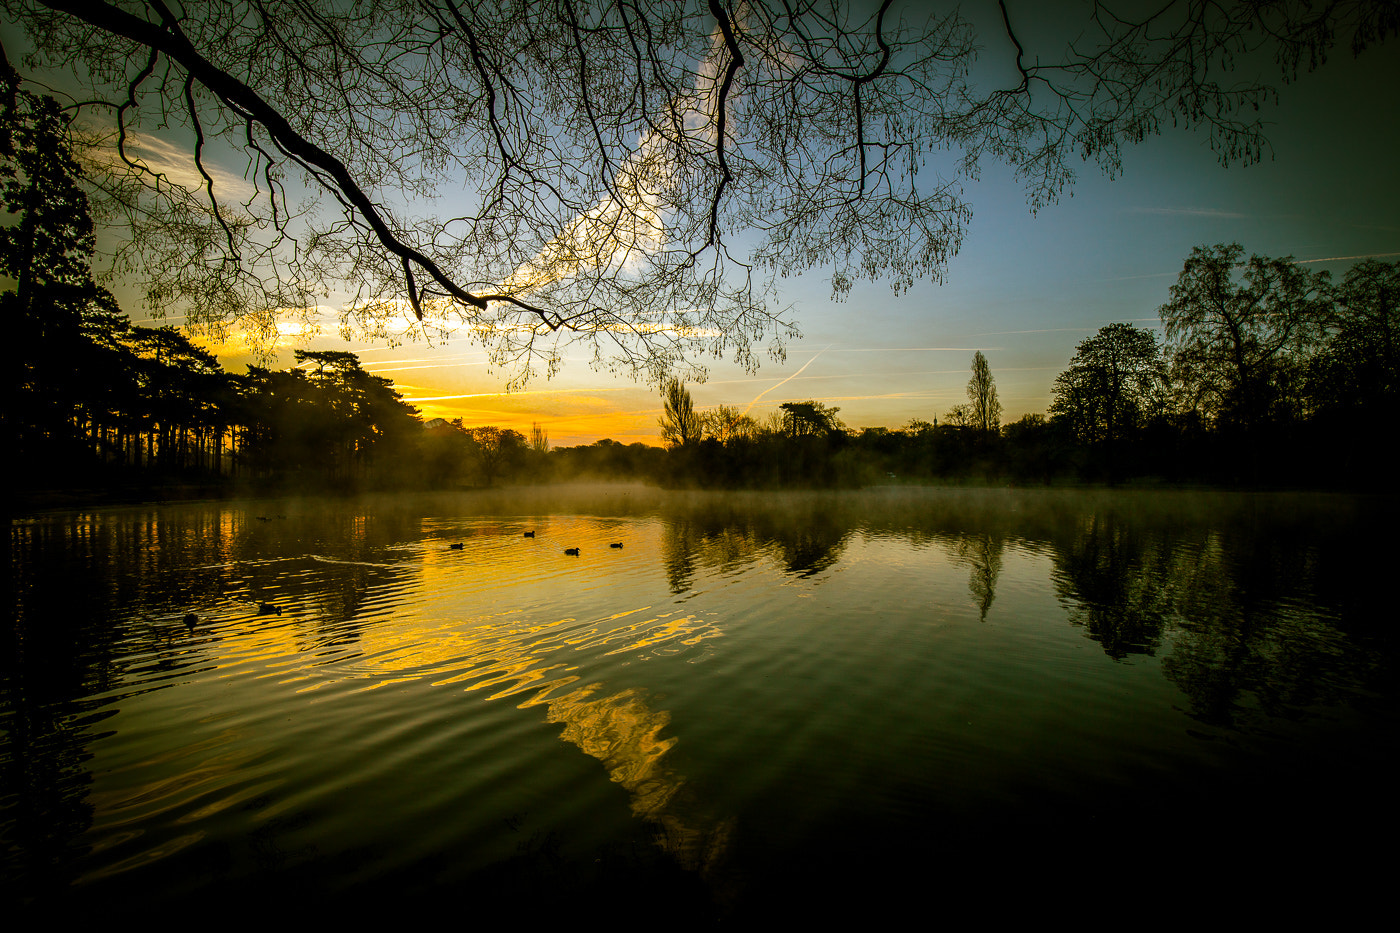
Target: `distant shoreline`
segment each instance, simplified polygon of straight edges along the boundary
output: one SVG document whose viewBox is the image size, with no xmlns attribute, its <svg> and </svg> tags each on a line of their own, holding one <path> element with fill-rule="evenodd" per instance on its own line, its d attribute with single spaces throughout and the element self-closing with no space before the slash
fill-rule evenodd
<svg viewBox="0 0 1400 933">
<path fill-rule="evenodd" d="M 897 493 L 918 490 L 945 490 L 949 492 L 1081 492 L 1134 494 L 1191 492 L 1230 495 L 1331 495 L 1395 499 L 1396 492 L 1371 489 L 1250 485 L 1221 485 L 1143 481 L 1114 484 L 1079 482 L 1040 484 L 981 482 L 918 482 L 875 484 L 858 487 L 737 487 L 731 488 L 671 487 L 633 480 L 601 480 L 436 489 L 341 490 L 327 489 L 314 490 L 264 489 L 218 484 L 182 484 L 112 489 L 37 490 L 11 493 L 8 511 L 9 517 L 92 508 L 234 500 L 280 500 L 313 499 L 339 500 L 470 495 L 521 502 L 551 495 L 585 490 L 597 494 L 638 491 L 659 495 L 746 495 L 782 493 L 811 494 Z"/>
</svg>

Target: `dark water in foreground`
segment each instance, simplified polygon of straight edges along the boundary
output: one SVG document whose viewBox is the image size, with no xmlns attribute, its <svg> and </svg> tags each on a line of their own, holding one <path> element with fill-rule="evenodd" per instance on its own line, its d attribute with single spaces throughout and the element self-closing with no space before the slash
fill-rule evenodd
<svg viewBox="0 0 1400 933">
<path fill-rule="evenodd" d="M 527 926 L 597 917 L 610 926 L 886 913 L 972 903 L 982 915 L 1248 900 L 1284 911 L 1318 899 L 1351 906 L 1388 887 L 1396 816 L 1392 774 L 1397 745 L 1394 506 L 1390 501 L 1317 496 L 929 490 L 727 497 L 603 488 L 377 501 L 259 501 L 122 508 L 44 515 L 12 527 L 0 681 L 0 896 L 30 910 L 87 908 L 180 918 L 300 906 L 325 916 L 453 903 L 467 920 L 503 911 Z"/>
</svg>

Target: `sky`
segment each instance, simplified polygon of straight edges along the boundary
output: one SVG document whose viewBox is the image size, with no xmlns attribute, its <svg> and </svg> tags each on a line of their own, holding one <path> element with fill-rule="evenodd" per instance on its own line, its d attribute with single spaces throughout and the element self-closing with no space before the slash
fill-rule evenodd
<svg viewBox="0 0 1400 933">
<path fill-rule="evenodd" d="M 1010 171 L 990 163 L 966 193 L 974 212 L 968 235 L 941 284 L 924 282 L 897 296 L 882 283 L 860 283 L 842 302 L 832 300 L 829 270 L 779 280 L 779 296 L 790 306 L 803 337 L 789 342 L 784 363 L 764 359 L 756 375 L 711 359 L 707 382 L 688 385 L 698 409 L 727 404 L 762 419 L 784 401 L 815 400 L 838 409 L 848 428 L 899 427 L 914 418 L 932 421 L 963 401 L 975 350 L 988 358 L 1007 422 L 1049 408 L 1053 378 L 1067 366 L 1077 344 L 1111 322 L 1158 329 L 1157 312 L 1193 246 L 1239 242 L 1249 255 L 1292 256 L 1311 270 L 1330 270 L 1336 280 L 1362 256 L 1400 261 L 1400 190 L 1396 153 L 1400 151 L 1400 39 L 1355 57 L 1343 49 L 1318 71 L 1280 88 L 1281 102 L 1262 111 L 1272 149 L 1258 165 L 1221 167 L 1203 135 L 1171 130 L 1126 150 L 1121 175 L 1111 181 L 1087 163 L 1069 194 L 1032 216 Z M 356 351 L 365 369 L 388 379 L 425 417 L 462 418 L 466 426 L 505 426 L 526 433 L 538 422 L 554 447 L 591 443 L 601 438 L 658 445 L 661 402 L 656 387 L 590 369 L 585 349 L 565 356 L 562 373 L 550 380 L 538 376 L 524 391 L 505 393 L 508 374 L 490 371 L 483 352 L 464 338 L 390 345 L 342 341 L 333 323 L 316 337 L 286 337 L 276 366 L 290 365 L 292 348 Z M 228 370 L 240 373 L 250 357 L 236 344 L 211 346 Z"/>
</svg>

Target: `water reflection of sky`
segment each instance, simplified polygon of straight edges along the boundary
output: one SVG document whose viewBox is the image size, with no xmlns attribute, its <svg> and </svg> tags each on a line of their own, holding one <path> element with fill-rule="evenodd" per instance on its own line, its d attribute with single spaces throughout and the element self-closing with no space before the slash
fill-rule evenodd
<svg viewBox="0 0 1400 933">
<path fill-rule="evenodd" d="M 1374 708 L 1393 704 L 1392 664 L 1375 615 L 1380 578 L 1356 580 L 1339 547 L 1386 517 L 1373 503 L 1323 498 L 1233 500 L 1188 494 L 1156 500 L 1129 494 L 933 490 L 890 499 L 890 493 L 651 498 L 636 508 L 514 511 L 503 501 L 463 499 L 454 513 L 345 507 L 184 506 L 53 516 L 14 527 L 14 617 L 4 661 L 5 886 L 36 877 L 83 880 L 83 890 L 195 889 L 260 870 L 307 870 L 326 884 L 333 851 L 376 851 L 354 877 L 385 879 L 403 860 L 447 858 L 464 879 L 510 857 L 523 832 L 540 859 L 573 839 L 575 855 L 633 823 L 676 865 L 710 880 L 758 872 L 767 859 L 803 860 L 822 835 L 855 845 L 879 827 L 937 819 L 955 836 L 981 807 L 1000 806 L 1031 820 L 1145 785 L 1163 790 L 1322 752 L 1356 762 L 1376 754 Z"/>
</svg>

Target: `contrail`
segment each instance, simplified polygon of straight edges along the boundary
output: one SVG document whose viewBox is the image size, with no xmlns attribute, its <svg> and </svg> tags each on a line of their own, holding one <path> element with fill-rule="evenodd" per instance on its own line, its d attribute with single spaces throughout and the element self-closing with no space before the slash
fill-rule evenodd
<svg viewBox="0 0 1400 933">
<path fill-rule="evenodd" d="M 795 378 L 801 374 L 808 366 L 834 345 L 828 345 L 819 351 L 800 368 L 789 377 L 763 391 L 751 401 L 744 411 L 744 415 L 747 415 L 754 405 L 765 395 Z"/>
<path fill-rule="evenodd" d="M 1294 264 L 1300 264 L 1341 261 L 1348 261 L 1361 259 L 1385 257 L 1400 255 L 1400 253 L 1392 252 L 1371 254 L 1355 256 L 1333 257 L 1319 259 L 1303 260 L 1296 260 Z"/>
</svg>

